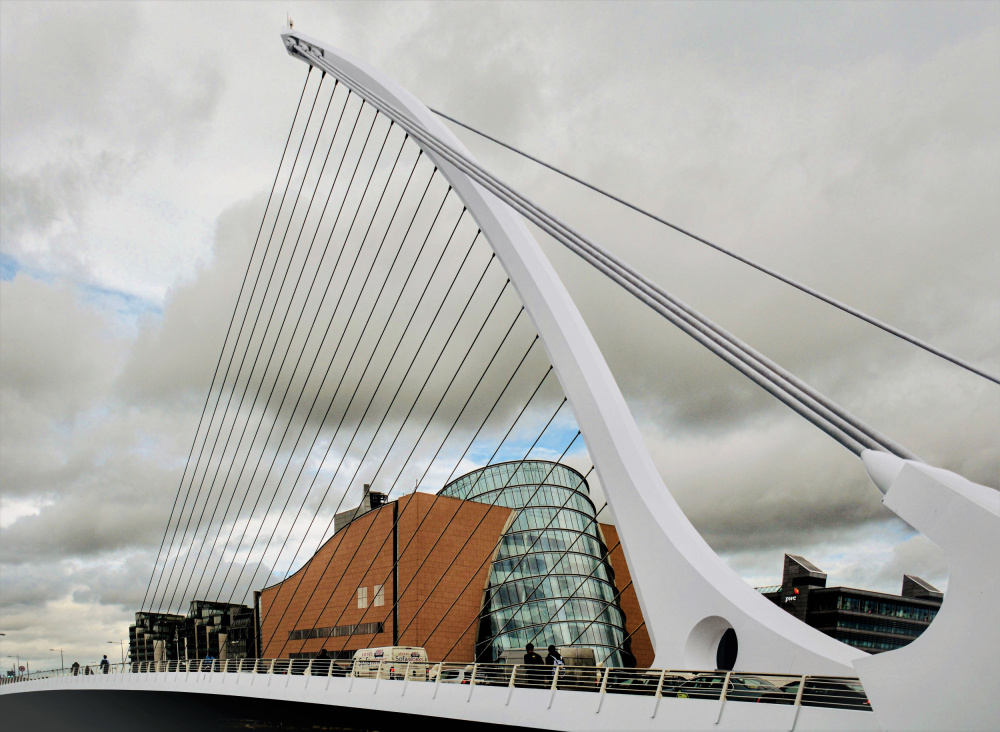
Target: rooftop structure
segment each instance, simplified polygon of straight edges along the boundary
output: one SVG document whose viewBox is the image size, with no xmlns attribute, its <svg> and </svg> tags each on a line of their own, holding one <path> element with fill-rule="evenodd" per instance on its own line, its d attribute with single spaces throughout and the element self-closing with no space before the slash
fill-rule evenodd
<svg viewBox="0 0 1000 732">
<path fill-rule="evenodd" d="M 764 595 L 802 621 L 836 639 L 870 653 L 879 653 L 904 647 L 921 635 L 936 615 L 944 597 L 943 593 L 918 577 L 904 575 L 901 596 L 848 587 L 826 587 L 827 574 L 802 557 L 785 554 L 782 585 L 756 588 Z"/>
</svg>

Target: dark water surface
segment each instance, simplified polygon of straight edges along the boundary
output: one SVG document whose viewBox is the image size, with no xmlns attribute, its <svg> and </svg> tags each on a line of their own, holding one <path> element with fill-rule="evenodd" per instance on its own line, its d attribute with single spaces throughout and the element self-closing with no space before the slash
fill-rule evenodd
<svg viewBox="0 0 1000 732">
<path fill-rule="evenodd" d="M 398 730 L 453 732 L 468 730 L 487 732 L 527 729 L 505 726 L 313 704 L 242 697 L 127 690 L 81 690 L 24 691 L 0 696 L 0 724 L 3 728 L 78 732 L 83 729 L 96 729 L 105 732 L 127 731 L 158 732 L 165 730 L 188 732 L 217 731 L 354 732 L 394 732 Z"/>
</svg>

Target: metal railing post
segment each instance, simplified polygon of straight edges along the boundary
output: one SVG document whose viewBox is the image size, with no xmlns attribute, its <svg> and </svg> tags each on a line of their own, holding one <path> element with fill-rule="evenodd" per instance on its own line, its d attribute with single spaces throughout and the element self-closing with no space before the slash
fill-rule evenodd
<svg viewBox="0 0 1000 732">
<path fill-rule="evenodd" d="M 610 671 L 610 667 L 604 669 L 603 677 L 599 691 L 599 701 L 596 713 L 600 713 L 606 693 L 607 684 Z"/>
<path fill-rule="evenodd" d="M 351 680 L 349 684 L 349 694 L 352 690 L 355 677 L 356 679 L 358 659 L 355 657 L 352 661 L 352 665 L 350 675 Z"/>
<path fill-rule="evenodd" d="M 471 701 L 472 692 L 475 685 L 476 676 L 478 668 L 478 664 L 473 663 L 473 668 L 472 675 L 470 681 L 470 688 L 469 693 L 467 698 L 467 702 Z"/>
<path fill-rule="evenodd" d="M 404 683 L 402 691 L 401 696 L 405 696 L 406 689 L 410 678 L 411 669 L 412 665 L 412 660 L 410 660 L 407 665 L 404 674 Z"/>
<path fill-rule="evenodd" d="M 662 689 L 666 673 L 666 669 L 661 671 L 661 672 L 656 691 L 654 709 L 651 718 L 655 718 L 657 713 L 660 702 L 662 698 Z"/>
<path fill-rule="evenodd" d="M 511 672 L 510 680 L 508 686 L 508 693 L 506 702 L 504 706 L 509 706 L 513 691 L 515 687 L 515 681 L 518 668 L 520 664 L 515 664 Z"/>
<path fill-rule="evenodd" d="M 727 671 L 723 683 L 723 687 L 720 696 L 720 701 L 717 718 L 714 724 L 718 725 L 721 719 L 723 708 L 725 704 L 732 671 Z"/>
<path fill-rule="evenodd" d="M 794 730 L 797 722 L 797 718 L 801 707 L 801 702 L 806 682 L 806 677 L 804 674 L 801 678 L 794 702 L 794 709 L 792 723 L 790 727 L 790 732 Z"/>
<path fill-rule="evenodd" d="M 267 686 L 270 686 L 273 680 L 274 673 L 274 669 L 277 659 L 270 659 L 268 666 L 267 676 L 268 674 Z"/>
<path fill-rule="evenodd" d="M 381 680 L 382 674 L 382 669 L 385 662 L 384 658 L 379 661 L 379 663 L 376 674 L 376 683 L 375 688 L 373 693 L 377 693 L 379 685 Z"/>
<path fill-rule="evenodd" d="M 434 691 L 432 695 L 432 700 L 435 699 L 440 685 L 441 678 L 443 671 L 444 662 L 439 662 L 437 665 L 438 672 L 435 681 L 435 686 Z"/>
<path fill-rule="evenodd" d="M 554 666 L 553 681 L 552 680 L 550 701 L 549 702 L 548 707 L 550 710 L 558 687 L 559 672 L 566 666 Z"/>
</svg>

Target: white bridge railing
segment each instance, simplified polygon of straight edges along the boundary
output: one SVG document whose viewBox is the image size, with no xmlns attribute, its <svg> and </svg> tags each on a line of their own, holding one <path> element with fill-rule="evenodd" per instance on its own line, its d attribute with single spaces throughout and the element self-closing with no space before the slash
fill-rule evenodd
<svg viewBox="0 0 1000 732">
<path fill-rule="evenodd" d="M 660 698 L 684 698 L 821 707 L 872 711 L 869 701 L 858 678 L 718 671 L 664 670 L 607 667 L 442 663 L 416 661 L 315 659 L 238 659 L 142 662 L 34 672 L 0 679 L 0 685 L 77 676 L 164 673 L 192 675 L 211 673 L 289 675 L 372 679 L 377 681 L 430 683 L 435 685 L 434 698 L 441 684 L 467 685 L 470 700 L 476 686 L 537 689 L 551 692 L 566 691 L 655 697 L 658 708 Z"/>
</svg>

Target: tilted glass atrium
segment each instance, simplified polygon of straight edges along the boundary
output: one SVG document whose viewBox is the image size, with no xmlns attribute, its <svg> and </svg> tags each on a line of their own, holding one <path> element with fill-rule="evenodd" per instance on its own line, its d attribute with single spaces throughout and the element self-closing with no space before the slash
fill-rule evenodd
<svg viewBox="0 0 1000 732">
<path fill-rule="evenodd" d="M 451 482 L 441 491 L 442 495 L 515 509 L 500 541 L 490 572 L 477 642 L 477 660 L 496 660 L 504 650 L 524 648 L 529 641 L 542 650 L 552 643 L 561 649 L 569 646 L 594 648 L 595 661 L 614 666 L 633 665 L 626 638 L 625 619 L 617 600 L 613 574 L 585 479 L 578 472 L 561 464 L 535 460 L 503 463 L 476 470 Z"/>
</svg>

